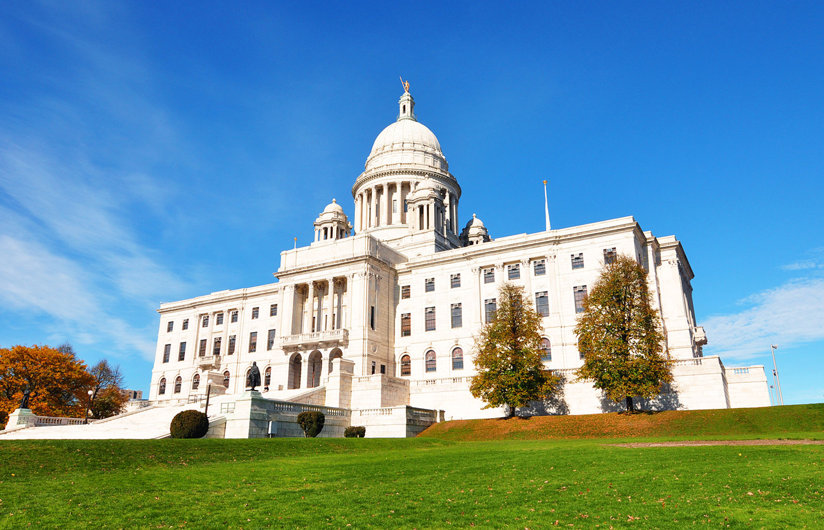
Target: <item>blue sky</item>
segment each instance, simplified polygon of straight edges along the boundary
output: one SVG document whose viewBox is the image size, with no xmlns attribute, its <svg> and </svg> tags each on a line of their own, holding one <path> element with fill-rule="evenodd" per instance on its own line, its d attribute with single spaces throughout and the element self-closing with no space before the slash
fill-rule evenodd
<svg viewBox="0 0 824 530">
<path fill-rule="evenodd" d="M 419 120 L 434 130 L 462 187 L 461 224 L 477 212 L 495 237 L 543 230 L 542 179 L 548 178 L 553 227 L 567 227 L 631 214 L 657 236 L 674 234 L 682 241 L 694 271 L 695 309 L 710 338 L 704 354 L 721 354 L 727 365 L 770 364 L 769 343 L 776 343 L 785 403 L 824 402 L 824 199 L 824 38 L 824 5 L 812 2 L 613 2 L 457 3 L 380 3 L 36 2 L 28 0 L 0 4 L 0 345 L 70 342 L 90 364 L 104 357 L 123 366 L 128 387 L 147 389 L 161 302 L 272 282 L 281 250 L 311 241 L 313 219 L 333 197 L 352 215 L 351 188 L 379 131 L 396 117 L 401 75 L 410 80 Z"/>
</svg>

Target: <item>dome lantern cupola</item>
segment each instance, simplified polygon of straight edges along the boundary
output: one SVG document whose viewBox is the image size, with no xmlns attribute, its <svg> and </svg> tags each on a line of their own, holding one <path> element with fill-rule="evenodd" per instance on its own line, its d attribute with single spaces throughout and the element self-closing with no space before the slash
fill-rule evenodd
<svg viewBox="0 0 824 530">
<path fill-rule="evenodd" d="M 399 114 L 397 120 L 398 121 L 406 119 L 417 121 L 414 112 L 414 107 L 415 103 L 408 88 L 408 81 L 404 84 L 405 90 L 399 101 Z"/>
<path fill-rule="evenodd" d="M 341 206 L 333 199 L 332 203 L 326 206 L 314 223 L 315 231 L 315 242 L 335 240 L 350 236 L 352 227 Z"/>
</svg>

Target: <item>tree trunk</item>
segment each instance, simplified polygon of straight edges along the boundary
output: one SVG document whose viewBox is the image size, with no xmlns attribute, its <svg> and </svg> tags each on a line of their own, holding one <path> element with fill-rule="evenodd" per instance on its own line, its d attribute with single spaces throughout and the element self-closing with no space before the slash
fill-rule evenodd
<svg viewBox="0 0 824 530">
<path fill-rule="evenodd" d="M 628 413 L 634 412 L 634 408 L 633 399 L 631 396 L 626 396 L 626 408 Z"/>
<path fill-rule="evenodd" d="M 508 404 L 506 405 L 507 409 L 507 418 L 511 418 L 515 416 L 515 407 L 512 406 Z"/>
</svg>

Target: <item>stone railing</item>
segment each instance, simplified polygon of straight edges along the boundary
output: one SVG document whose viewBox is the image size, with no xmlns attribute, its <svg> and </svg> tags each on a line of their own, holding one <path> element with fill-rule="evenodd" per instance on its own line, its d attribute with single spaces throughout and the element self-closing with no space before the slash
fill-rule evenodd
<svg viewBox="0 0 824 530">
<path fill-rule="evenodd" d="M 75 425 L 81 425 L 94 422 L 96 420 L 86 420 L 82 418 L 54 417 L 36 416 L 35 426 L 52 426 Z"/>
<path fill-rule="evenodd" d="M 335 417 L 345 417 L 350 415 L 350 411 L 346 409 L 313 405 L 275 400 L 265 400 L 267 405 L 264 407 L 276 413 L 293 414 L 298 414 L 307 411 L 317 411 L 322 413 L 326 416 Z"/>
<path fill-rule="evenodd" d="M 338 345 L 345 345 L 348 341 L 348 329 L 337 329 L 335 330 L 330 330 L 282 336 L 280 340 L 281 347 L 285 349 L 307 349 L 313 347 L 320 347 Z"/>
<path fill-rule="evenodd" d="M 462 384 L 471 382 L 472 376 L 460 376 L 456 377 L 451 377 L 439 378 L 416 380 L 412 382 L 416 387 L 426 386 L 430 386 L 446 384 Z"/>
<path fill-rule="evenodd" d="M 213 355 L 214 356 L 204 356 L 198 358 L 198 367 L 203 370 L 208 370 L 213 368 L 217 368 L 220 366 L 221 358 L 218 354 L 217 356 Z"/>
<path fill-rule="evenodd" d="M 388 408 L 381 408 L 365 409 L 361 409 L 357 411 L 359 416 L 374 416 L 391 415 L 394 413 L 394 409 L 390 407 Z"/>
</svg>

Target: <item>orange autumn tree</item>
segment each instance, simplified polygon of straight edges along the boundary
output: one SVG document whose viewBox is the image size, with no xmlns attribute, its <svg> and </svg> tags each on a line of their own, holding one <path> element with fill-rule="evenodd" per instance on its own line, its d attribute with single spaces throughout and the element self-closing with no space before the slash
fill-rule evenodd
<svg viewBox="0 0 824 530">
<path fill-rule="evenodd" d="M 0 427 L 5 426 L 9 413 L 18 408 L 25 389 L 30 390 L 29 407 L 35 414 L 45 416 L 80 417 L 84 415 L 88 397 L 87 392 L 95 383 L 95 377 L 88 372 L 85 364 L 75 356 L 70 347 L 28 346 L 17 345 L 10 348 L 0 348 Z"/>
</svg>

